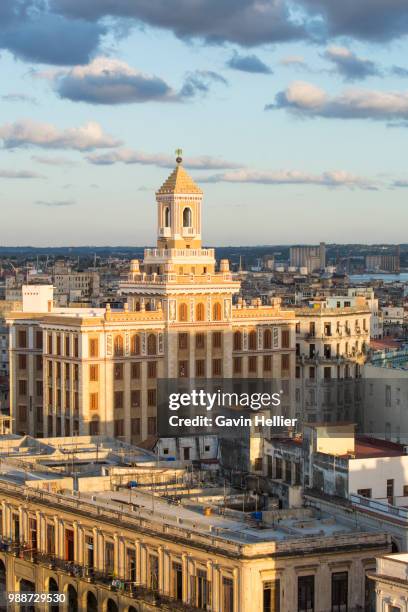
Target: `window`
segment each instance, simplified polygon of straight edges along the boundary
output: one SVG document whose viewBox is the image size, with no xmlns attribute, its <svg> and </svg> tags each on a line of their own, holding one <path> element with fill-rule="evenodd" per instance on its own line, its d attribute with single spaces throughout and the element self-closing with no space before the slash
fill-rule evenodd
<svg viewBox="0 0 408 612">
<path fill-rule="evenodd" d="M 222 333 L 220 332 L 213 332 L 212 337 L 212 344 L 213 348 L 221 348 L 222 346 Z"/>
<path fill-rule="evenodd" d="M 65 336 L 65 356 L 70 356 L 70 337 L 67 333 Z"/>
<path fill-rule="evenodd" d="M 99 368 L 97 364 L 91 364 L 89 367 L 89 379 L 91 382 L 95 382 L 98 381 L 99 377 Z"/>
<path fill-rule="evenodd" d="M 233 350 L 238 351 L 242 350 L 242 334 L 240 331 L 236 331 L 235 333 L 234 331 L 233 342 Z"/>
<path fill-rule="evenodd" d="M 290 358 L 289 354 L 282 354 L 281 357 L 281 367 L 282 371 L 289 371 L 290 365 Z"/>
<path fill-rule="evenodd" d="M 205 319 L 205 308 L 203 303 L 199 303 L 196 307 L 196 320 L 199 321 L 204 321 Z"/>
<path fill-rule="evenodd" d="M 256 373 L 257 371 L 257 357 L 255 356 L 250 356 L 248 360 L 248 371 L 251 373 Z"/>
<path fill-rule="evenodd" d="M 178 369 L 178 377 L 182 378 L 187 377 L 188 377 L 188 362 L 184 360 L 180 361 L 179 360 Z"/>
<path fill-rule="evenodd" d="M 326 380 L 330 380 L 332 376 L 331 375 L 331 367 L 329 366 L 325 367 L 324 368 L 324 379 Z"/>
<path fill-rule="evenodd" d="M 27 406 L 24 405 L 20 405 L 18 408 L 18 419 L 23 422 L 27 421 Z"/>
<path fill-rule="evenodd" d="M 213 320 L 216 321 L 220 321 L 221 319 L 221 304 L 217 302 L 213 305 Z"/>
<path fill-rule="evenodd" d="M 157 344 L 156 335 L 152 333 L 148 335 L 147 342 L 147 351 L 148 355 L 156 355 L 157 351 Z"/>
<path fill-rule="evenodd" d="M 131 393 L 131 407 L 135 408 L 140 407 L 140 390 L 132 390 Z"/>
<path fill-rule="evenodd" d="M 123 380 L 123 363 L 117 363 L 115 364 L 114 365 L 114 379 L 118 381 L 119 380 Z"/>
<path fill-rule="evenodd" d="M 385 407 L 391 407 L 391 386 L 387 385 L 385 389 Z"/>
<path fill-rule="evenodd" d="M 139 379 L 140 377 L 140 362 L 133 362 L 131 365 L 131 378 L 134 379 Z"/>
<path fill-rule="evenodd" d="M 114 394 L 114 407 L 115 409 L 119 409 L 123 408 L 123 391 L 115 391 Z"/>
<path fill-rule="evenodd" d="M 109 574 L 113 574 L 114 568 L 114 544 L 111 542 L 106 542 L 105 544 L 104 567 L 105 572 Z"/>
<path fill-rule="evenodd" d="M 49 554 L 53 555 L 55 552 L 55 528 L 54 524 L 48 523 L 47 522 L 46 531 L 46 552 Z"/>
<path fill-rule="evenodd" d="M 233 612 L 234 608 L 234 602 L 233 581 L 231 578 L 223 577 L 222 582 L 222 612 Z"/>
<path fill-rule="evenodd" d="M 178 334 L 178 343 L 179 349 L 183 350 L 184 349 L 188 349 L 188 334 L 184 332 Z"/>
<path fill-rule="evenodd" d="M 169 207 L 165 207 L 164 214 L 164 227 L 168 228 L 169 226 L 170 228 L 170 211 Z"/>
<path fill-rule="evenodd" d="M 90 410 L 98 410 L 99 407 L 98 394 L 97 392 L 93 392 L 95 393 L 90 393 L 89 398 L 89 406 Z"/>
<path fill-rule="evenodd" d="M 314 604 L 314 576 L 313 575 L 309 576 L 302 576 L 298 577 L 298 612 L 314 612 L 315 609 Z"/>
<path fill-rule="evenodd" d="M 248 337 L 248 341 L 249 349 L 252 350 L 256 350 L 257 348 L 257 337 L 256 332 L 257 331 L 253 330 L 249 333 Z"/>
<path fill-rule="evenodd" d="M 24 354 L 19 354 L 18 359 L 18 365 L 20 370 L 26 370 L 27 366 L 27 356 Z"/>
<path fill-rule="evenodd" d="M 157 374 L 157 362 L 155 361 L 149 361 L 147 365 L 147 374 L 148 378 L 156 378 Z"/>
<path fill-rule="evenodd" d="M 192 213 L 191 208 L 187 207 L 183 209 L 183 227 L 192 227 Z"/>
<path fill-rule="evenodd" d="M 183 579 L 182 564 L 177 562 L 172 562 L 172 596 L 178 601 L 182 601 L 183 595 Z"/>
<path fill-rule="evenodd" d="M 37 331 L 35 336 L 36 340 L 35 345 L 36 349 L 42 349 L 43 345 L 43 332 L 41 331 Z"/>
<path fill-rule="evenodd" d="M 332 574 L 332 612 L 347 612 L 348 606 L 348 572 L 337 572 Z"/>
<path fill-rule="evenodd" d="M 48 354 L 52 354 L 53 350 L 53 344 L 52 333 L 48 333 L 47 336 L 47 350 Z"/>
<path fill-rule="evenodd" d="M 210 583 L 207 578 L 207 572 L 198 568 L 196 576 L 191 576 L 191 586 L 192 598 L 194 606 L 202 610 L 206 610 L 210 603 Z"/>
<path fill-rule="evenodd" d="M 118 419 L 114 421 L 114 436 L 116 437 L 120 437 L 124 435 L 124 420 L 122 419 Z"/>
<path fill-rule="evenodd" d="M 37 371 L 41 371 L 43 366 L 43 360 L 42 355 L 37 355 L 36 358 L 36 369 Z"/>
<path fill-rule="evenodd" d="M 148 417 L 148 435 L 155 435 L 156 433 L 156 417 Z"/>
<path fill-rule="evenodd" d="M 388 499 L 389 503 L 393 504 L 394 492 L 394 479 L 388 479 L 386 483 L 386 495 Z"/>
<path fill-rule="evenodd" d="M 74 357 L 78 357 L 79 355 L 79 343 L 78 336 L 75 336 L 74 341 Z"/>
<path fill-rule="evenodd" d="M 357 490 L 357 494 L 363 497 L 370 498 L 372 497 L 372 489 L 370 488 L 366 488 L 368 489 L 359 489 Z"/>
<path fill-rule="evenodd" d="M 140 418 L 132 418 L 131 421 L 131 435 L 134 436 L 140 436 Z"/>
<path fill-rule="evenodd" d="M 264 371 L 271 371 L 272 369 L 272 356 L 270 355 L 265 355 L 263 359 L 264 369 Z"/>
<path fill-rule="evenodd" d="M 235 357 L 233 360 L 233 372 L 234 374 L 238 374 L 242 372 L 242 358 L 240 357 Z"/>
<path fill-rule="evenodd" d="M 131 342 L 131 351 L 132 355 L 139 355 L 140 353 L 140 337 L 138 334 L 134 334 L 132 337 Z"/>
<path fill-rule="evenodd" d="M 262 471 L 263 469 L 263 462 L 262 457 L 258 457 L 260 458 L 255 458 L 254 465 L 254 470 L 257 471 Z"/>
<path fill-rule="evenodd" d="M 196 334 L 196 348 L 199 349 L 204 349 L 205 347 L 205 334 L 201 333 L 197 333 L 199 334 Z"/>
<path fill-rule="evenodd" d="M 99 435 L 99 417 L 95 415 L 96 416 L 93 416 L 91 421 L 89 424 L 89 434 L 92 435 Z"/>
<path fill-rule="evenodd" d="M 221 376 L 222 372 L 222 360 L 220 359 L 213 359 L 212 362 L 212 372 L 213 376 Z"/>
<path fill-rule="evenodd" d="M 18 382 L 18 385 L 19 395 L 24 396 L 28 395 L 27 394 L 27 381 L 25 380 L 21 380 L 21 378 Z"/>
<path fill-rule="evenodd" d="M 123 341 L 123 337 L 119 335 L 114 337 L 114 355 L 117 356 L 121 356 L 124 354 Z"/>
<path fill-rule="evenodd" d="M 43 395 L 43 382 L 41 381 L 37 381 L 36 384 L 36 392 L 37 396 L 42 397 Z"/>
<path fill-rule="evenodd" d="M 328 322 L 324 323 L 324 332 L 325 336 L 330 336 L 332 335 L 331 330 L 331 323 L 326 323 Z"/>
<path fill-rule="evenodd" d="M 315 335 L 315 324 L 314 322 L 310 322 L 309 325 L 309 335 L 310 337 L 314 337 Z"/>
<path fill-rule="evenodd" d="M 18 335 L 18 347 L 21 348 L 26 348 L 27 346 L 27 334 L 26 330 L 19 330 Z"/>
<path fill-rule="evenodd" d="M 282 330 L 281 337 L 282 348 L 290 348 L 290 335 L 289 330 Z"/>
<path fill-rule="evenodd" d="M 95 358 L 99 357 L 99 352 L 98 339 L 91 338 L 93 339 L 89 339 L 89 355 L 91 358 Z"/>
<path fill-rule="evenodd" d="M 263 585 L 263 612 L 280 612 L 280 579 L 275 580 L 266 582 Z"/>
<path fill-rule="evenodd" d="M 272 347 L 272 333 L 270 329 L 266 329 L 264 332 L 263 339 L 264 348 L 267 349 L 271 349 Z"/>
<path fill-rule="evenodd" d="M 148 389 L 147 395 L 148 405 L 149 406 L 156 406 L 156 389 Z"/>
<path fill-rule="evenodd" d="M 201 359 L 200 360 L 196 360 L 196 362 L 195 373 L 196 377 L 204 377 L 205 375 L 205 361 Z"/>
<path fill-rule="evenodd" d="M 179 321 L 184 322 L 188 321 L 188 308 L 186 303 L 181 303 L 179 306 Z"/>
<path fill-rule="evenodd" d="M 58 334 L 56 336 L 56 353 L 59 357 L 61 354 L 61 336 L 62 335 Z"/>
</svg>

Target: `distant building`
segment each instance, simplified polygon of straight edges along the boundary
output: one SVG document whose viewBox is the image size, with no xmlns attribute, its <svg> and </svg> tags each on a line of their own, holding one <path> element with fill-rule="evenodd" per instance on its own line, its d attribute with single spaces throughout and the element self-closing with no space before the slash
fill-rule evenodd
<svg viewBox="0 0 408 612">
<path fill-rule="evenodd" d="M 296 246 L 290 247 L 290 266 L 297 268 L 307 268 L 309 273 L 324 269 L 326 266 L 326 247 L 324 241 L 317 246 Z"/>
<path fill-rule="evenodd" d="M 367 255 L 365 259 L 365 266 L 367 271 L 395 272 L 399 272 L 400 268 L 400 259 L 399 254 L 394 255 L 390 254 L 379 254 L 375 255 Z"/>
</svg>

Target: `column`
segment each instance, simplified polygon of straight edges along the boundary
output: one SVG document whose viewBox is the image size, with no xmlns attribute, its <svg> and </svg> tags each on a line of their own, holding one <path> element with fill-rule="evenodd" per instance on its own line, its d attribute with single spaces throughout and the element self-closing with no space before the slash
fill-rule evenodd
<svg viewBox="0 0 408 612">
<path fill-rule="evenodd" d="M 164 551 L 162 546 L 158 546 L 158 565 L 159 575 L 158 586 L 159 592 L 163 592 L 164 590 Z"/>
<path fill-rule="evenodd" d="M 182 564 L 183 590 L 183 601 L 184 603 L 188 603 L 188 557 L 186 553 L 182 553 Z"/>
<path fill-rule="evenodd" d="M 142 580 L 141 569 L 141 565 L 142 561 L 141 556 L 141 547 L 140 543 L 137 539 L 135 542 L 136 562 L 136 574 L 135 579 L 137 584 L 141 584 Z"/>
</svg>

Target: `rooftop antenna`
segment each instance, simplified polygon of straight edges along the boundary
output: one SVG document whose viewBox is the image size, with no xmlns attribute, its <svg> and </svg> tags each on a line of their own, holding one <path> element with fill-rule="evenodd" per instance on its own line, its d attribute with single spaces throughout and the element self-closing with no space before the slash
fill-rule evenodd
<svg viewBox="0 0 408 612">
<path fill-rule="evenodd" d="M 176 157 L 176 161 L 179 166 L 181 164 L 183 160 L 182 158 L 182 154 L 183 152 L 181 148 L 179 148 L 175 150 Z"/>
</svg>

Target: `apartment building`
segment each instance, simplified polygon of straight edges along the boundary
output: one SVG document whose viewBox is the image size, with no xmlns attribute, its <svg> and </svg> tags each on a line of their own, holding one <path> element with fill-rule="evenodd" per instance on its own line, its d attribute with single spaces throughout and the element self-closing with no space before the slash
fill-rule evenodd
<svg viewBox="0 0 408 612">
<path fill-rule="evenodd" d="M 375 582 L 376 600 L 376 610 L 387 612 L 404 612 L 407 610 L 408 594 L 408 554 L 392 554 L 381 557 L 376 560 L 376 571 L 370 577 Z"/>
<path fill-rule="evenodd" d="M 124 310 L 72 308 L 55 307 L 52 297 L 31 286 L 24 290 L 23 313 L 12 313 L 7 320 L 10 327 L 10 345 L 11 409 L 16 432 L 39 436 L 107 433 L 135 443 L 156 433 L 157 380 L 165 378 L 275 378 L 287 381 L 295 374 L 295 315 L 293 311 L 281 309 L 280 299 L 272 299 L 270 305 L 262 305 L 258 298 L 248 303 L 240 299 L 233 303 L 233 296 L 240 291 L 240 283 L 233 278 L 227 260 L 222 260 L 217 269 L 213 249 L 201 248 L 201 214 L 202 192 L 179 163 L 156 194 L 158 226 L 157 248 L 145 250 L 143 262 L 132 260 L 128 279 L 120 284 L 120 292 L 127 300 Z"/>
<path fill-rule="evenodd" d="M 203 609 L 214 612 L 252 612 L 256 610 L 290 612 L 324 612 L 330 609 L 362 609 L 373 595 L 367 587 L 367 575 L 376 571 L 374 558 L 390 552 L 390 538 L 384 532 L 356 529 L 329 515 L 305 508 L 290 511 L 265 509 L 255 514 L 235 509 L 240 493 L 212 482 L 192 481 L 191 472 L 174 478 L 174 467 L 153 460 L 138 449 L 101 438 L 79 437 L 76 442 L 68 438 L 33 441 L 25 438 L 0 442 L 0 451 L 7 454 L 0 477 L 1 506 L 0 537 L 0 579 L 6 591 L 64 593 L 69 607 L 94 612 L 98 610 L 184 610 Z M 82 467 L 73 480 L 74 451 Z M 141 480 L 142 469 L 147 476 Z"/>
<path fill-rule="evenodd" d="M 290 248 L 290 267 L 297 268 L 305 268 L 309 274 L 316 271 L 323 270 L 326 266 L 326 248 L 325 243 L 321 242 L 318 246 L 294 246 Z"/>
</svg>

